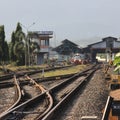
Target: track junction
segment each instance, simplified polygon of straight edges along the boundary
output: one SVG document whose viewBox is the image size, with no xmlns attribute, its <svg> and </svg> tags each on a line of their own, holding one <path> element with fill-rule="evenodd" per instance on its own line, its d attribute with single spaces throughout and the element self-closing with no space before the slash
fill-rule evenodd
<svg viewBox="0 0 120 120">
<path fill-rule="evenodd" d="M 59 76 L 47 78 L 43 78 L 43 80 L 38 78 L 33 75 L 25 73 L 21 75 L 14 75 L 14 83 L 12 83 L 11 79 L 10 79 L 9 83 L 7 79 L 7 84 L 6 80 L 0 83 L 1 87 L 3 84 L 4 88 L 8 89 L 10 84 L 14 89 L 17 85 L 16 91 L 18 91 L 16 95 L 13 96 L 14 101 L 15 102 L 10 104 L 12 105 L 6 109 L 5 108 L 1 114 L 0 113 L 0 118 L 3 120 L 23 120 L 21 119 L 28 120 L 55 120 L 61 117 L 61 115 L 65 117 L 61 111 L 62 110 L 63 112 L 65 108 L 66 110 L 66 106 L 69 107 L 67 108 L 72 107 L 70 102 L 74 100 L 75 96 L 79 94 L 80 94 L 81 97 L 82 95 L 86 89 L 87 86 L 92 79 L 94 73 L 100 69 L 100 65 L 91 65 L 86 69 L 77 73 L 71 75 Z M 82 119 L 85 115 L 89 116 L 89 114 L 87 113 L 80 113 L 82 114 L 78 116 L 76 120 Z M 102 109 L 99 116 L 98 112 L 96 115 L 98 120 L 99 119 L 100 120 L 101 114 Z M 95 114 L 90 114 L 91 116 L 95 116 Z M 61 118 L 62 119 L 68 119 L 66 118 Z M 76 119 L 71 116 L 71 118 Z M 16 98 L 15 100 L 14 98 L 15 96 Z M 6 83 L 6 86 L 4 85 Z M 37 72 L 36 75 L 37 77 Z"/>
</svg>

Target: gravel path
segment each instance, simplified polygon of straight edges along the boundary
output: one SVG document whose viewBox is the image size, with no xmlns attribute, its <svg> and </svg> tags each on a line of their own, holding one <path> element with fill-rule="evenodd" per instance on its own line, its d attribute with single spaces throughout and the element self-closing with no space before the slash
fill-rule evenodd
<svg viewBox="0 0 120 120">
<path fill-rule="evenodd" d="M 62 111 L 62 115 L 60 117 L 58 114 L 58 118 L 53 119 L 56 120 L 82 120 L 81 117 L 84 116 L 97 116 L 97 119 L 95 120 L 101 120 L 102 116 L 102 112 L 105 106 L 109 91 L 108 92 L 108 87 L 106 85 L 105 78 L 104 80 L 104 75 L 101 69 L 97 71 L 89 82 L 86 86 L 86 87 L 82 93 L 83 94 L 79 93 L 74 99 L 75 100 L 71 102 L 71 105 L 68 105 L 67 104 L 67 108 L 64 108 L 60 111 Z M 72 106 L 70 107 L 68 107 L 68 106 Z M 87 119 L 90 120 L 92 119 Z"/>
</svg>

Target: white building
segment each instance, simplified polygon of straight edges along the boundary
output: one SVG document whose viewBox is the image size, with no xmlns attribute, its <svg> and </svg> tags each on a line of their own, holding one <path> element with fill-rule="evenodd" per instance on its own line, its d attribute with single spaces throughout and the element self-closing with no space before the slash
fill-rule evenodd
<svg viewBox="0 0 120 120">
<path fill-rule="evenodd" d="M 53 36 L 53 31 L 32 31 L 34 32 L 30 32 L 30 40 L 33 41 L 37 42 L 40 48 L 39 51 L 35 52 L 36 65 L 37 63 L 39 65 L 44 63 L 44 55 L 46 54 L 50 55 L 49 54 L 50 43 L 49 45 L 50 41 L 49 43 L 51 37 L 52 39 Z"/>
</svg>

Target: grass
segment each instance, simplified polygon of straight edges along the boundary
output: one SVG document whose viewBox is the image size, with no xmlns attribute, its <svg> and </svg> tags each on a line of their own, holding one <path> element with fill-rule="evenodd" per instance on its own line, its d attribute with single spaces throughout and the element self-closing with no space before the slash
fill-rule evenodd
<svg viewBox="0 0 120 120">
<path fill-rule="evenodd" d="M 39 65 L 29 66 L 17 66 L 7 65 L 6 68 L 11 70 L 14 71 L 22 69 L 24 70 L 25 69 L 41 69 L 46 67 L 46 65 L 42 65 L 38 66 Z"/>
<path fill-rule="evenodd" d="M 3 73 L 4 72 L 0 71 L 0 75 L 3 75 Z"/>
<path fill-rule="evenodd" d="M 66 68 L 59 70 L 50 71 L 46 72 L 43 73 L 43 72 L 38 75 L 40 77 L 45 76 L 43 77 L 48 77 L 62 75 L 71 74 L 79 72 L 84 69 L 87 65 L 76 65 L 78 66 L 74 66 Z M 23 69 L 23 70 L 27 68 L 28 69 L 42 69 L 46 67 L 46 65 L 34 66 L 28 66 L 30 67 L 22 66 L 16 66 L 9 65 L 5 66 L 5 67 L 13 71 L 19 70 Z M 4 72 L 0 71 L 0 75 L 4 74 L 2 73 Z"/>
<path fill-rule="evenodd" d="M 44 72 L 44 77 L 49 77 L 54 76 L 63 75 L 75 73 L 79 72 L 85 68 L 87 66 L 85 65 L 79 65 L 75 66 L 67 68 L 60 70 L 56 70 L 52 71 Z"/>
</svg>

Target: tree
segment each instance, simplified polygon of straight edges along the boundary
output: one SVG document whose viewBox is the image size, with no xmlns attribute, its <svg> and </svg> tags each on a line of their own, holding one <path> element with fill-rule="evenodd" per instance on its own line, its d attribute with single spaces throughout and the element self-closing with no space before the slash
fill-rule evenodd
<svg viewBox="0 0 120 120">
<path fill-rule="evenodd" d="M 10 51 L 11 51 L 10 54 L 11 61 L 15 61 L 18 65 L 24 65 L 25 63 L 25 59 L 24 61 L 25 57 L 25 51 L 24 53 L 25 49 L 24 45 L 25 47 L 24 43 L 25 35 L 23 31 L 22 32 L 22 28 L 19 22 L 18 21 L 17 26 L 15 32 L 13 32 L 11 38 Z"/>
<path fill-rule="evenodd" d="M 4 60 L 3 56 L 4 58 L 4 49 L 3 45 L 4 47 L 5 36 L 4 29 L 4 25 L 3 25 L 1 26 L 0 27 L 0 61 L 3 61 Z"/>
<path fill-rule="evenodd" d="M 24 63 L 25 56 L 24 58 L 25 54 L 24 56 L 24 44 L 21 40 L 21 42 L 16 42 L 15 47 L 14 45 L 14 50 L 13 51 L 17 58 L 17 64 L 19 65 L 23 65 Z"/>
<path fill-rule="evenodd" d="M 4 45 L 4 49 L 5 47 L 4 52 L 4 61 L 8 61 L 9 59 L 9 48 L 7 42 L 5 40 Z"/>
<path fill-rule="evenodd" d="M 40 47 L 37 41 L 31 40 L 35 37 L 33 36 L 37 36 L 38 38 L 38 35 L 32 32 L 28 32 L 29 48 L 30 52 L 30 61 L 32 65 L 34 61 L 35 63 L 35 57 L 38 52 L 39 52 L 40 48 Z"/>
<path fill-rule="evenodd" d="M 22 40 L 25 38 L 25 34 L 23 33 L 22 28 L 19 22 L 18 21 L 17 26 L 15 32 L 15 40 L 18 42 L 24 41 Z"/>
<path fill-rule="evenodd" d="M 35 50 L 39 50 L 40 48 L 37 42 L 30 42 L 30 52 L 33 53 L 34 51 Z"/>
<path fill-rule="evenodd" d="M 33 41 L 31 41 L 29 45 L 30 49 L 30 60 L 32 65 L 35 61 L 35 57 L 36 53 L 40 50 L 40 48 L 37 42 Z"/>
<path fill-rule="evenodd" d="M 0 26 L 0 62 L 3 62 L 4 64 L 4 62 L 9 60 L 9 51 L 7 42 L 5 40 L 5 36 L 4 25 Z"/>
<path fill-rule="evenodd" d="M 10 60 L 12 61 L 16 61 L 17 58 L 15 54 L 14 53 L 15 40 L 15 32 L 12 32 L 11 41 L 9 48 L 10 52 Z"/>
</svg>

